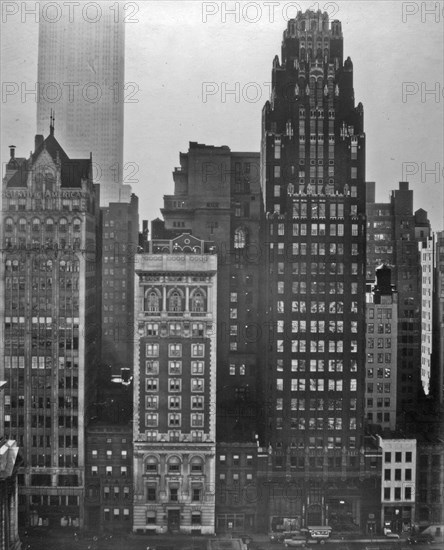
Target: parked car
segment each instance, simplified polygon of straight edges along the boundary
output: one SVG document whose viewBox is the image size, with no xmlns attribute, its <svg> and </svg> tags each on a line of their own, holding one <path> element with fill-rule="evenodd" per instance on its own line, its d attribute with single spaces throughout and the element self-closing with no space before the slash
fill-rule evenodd
<svg viewBox="0 0 444 550">
<path fill-rule="evenodd" d="M 307 541 L 305 536 L 301 535 L 295 535 L 290 538 L 286 538 L 284 539 L 284 543 L 285 547 L 300 547 L 304 548 L 307 547 Z"/>
<path fill-rule="evenodd" d="M 297 533 L 290 531 L 282 531 L 278 532 L 273 532 L 269 533 L 269 540 L 272 542 L 282 542 L 287 538 L 292 538 L 293 535 L 297 534 Z"/>
<path fill-rule="evenodd" d="M 407 542 L 410 544 L 431 544 L 435 542 L 435 540 L 433 536 L 429 533 L 418 533 L 420 534 L 413 535 L 408 538 Z"/>
<path fill-rule="evenodd" d="M 393 532 L 389 529 L 386 529 L 385 532 L 385 537 L 387 538 L 394 539 L 398 539 L 400 538 L 399 534 Z"/>
</svg>

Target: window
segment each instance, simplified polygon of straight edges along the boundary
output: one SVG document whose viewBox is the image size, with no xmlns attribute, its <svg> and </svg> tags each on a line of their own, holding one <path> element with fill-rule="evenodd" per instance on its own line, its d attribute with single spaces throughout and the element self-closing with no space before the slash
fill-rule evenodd
<svg viewBox="0 0 444 550">
<path fill-rule="evenodd" d="M 181 379 L 175 378 L 169 378 L 169 390 L 170 392 L 174 392 L 181 391 Z"/>
<path fill-rule="evenodd" d="M 146 344 L 146 356 L 149 357 L 158 357 L 159 355 L 159 344 Z"/>
<path fill-rule="evenodd" d="M 168 371 L 170 375 L 180 375 L 182 371 L 182 362 L 180 361 L 169 361 L 168 366 L 169 364 L 169 369 Z"/>
<path fill-rule="evenodd" d="M 384 500 L 390 500 L 391 496 L 391 490 L 388 486 L 388 488 L 384 488 Z"/>
<path fill-rule="evenodd" d="M 159 332 L 159 324 L 157 323 L 148 323 L 147 326 L 147 336 L 158 336 Z"/>
<path fill-rule="evenodd" d="M 204 423 L 204 415 L 199 413 L 195 413 L 191 414 L 191 426 L 194 427 L 203 427 Z"/>
<path fill-rule="evenodd" d="M 156 395 L 149 395 L 145 397 L 145 401 L 146 401 L 145 405 L 147 409 L 157 409 L 158 407 L 158 396 Z"/>
<path fill-rule="evenodd" d="M 395 452 L 395 462 L 402 462 L 402 452 Z"/>
<path fill-rule="evenodd" d="M 197 502 L 201 500 L 201 489 L 197 488 L 193 488 L 192 491 L 192 501 Z"/>
<path fill-rule="evenodd" d="M 240 249 L 241 248 L 245 248 L 246 244 L 246 231 L 242 228 L 237 228 L 234 233 L 234 248 Z"/>
<path fill-rule="evenodd" d="M 197 457 L 193 457 L 191 460 L 191 473 L 198 474 L 199 474 L 203 472 L 203 462 L 201 458 Z"/>
<path fill-rule="evenodd" d="M 148 392 L 153 391 L 157 391 L 158 389 L 158 379 L 156 378 L 147 378 L 146 381 L 146 391 Z"/>
<path fill-rule="evenodd" d="M 178 488 L 171 487 L 170 490 L 170 501 L 175 502 L 179 501 L 178 500 Z"/>
<path fill-rule="evenodd" d="M 203 392 L 204 390 L 204 379 L 200 378 L 195 378 L 191 379 L 191 391 L 194 392 Z"/>
<path fill-rule="evenodd" d="M 191 399 L 191 407 L 192 409 L 196 409 L 203 410 L 204 406 L 204 397 L 202 396 L 192 396 Z"/>
<path fill-rule="evenodd" d="M 175 472 L 180 472 L 181 466 L 180 458 L 172 456 L 168 461 L 168 472 L 174 473 Z"/>
<path fill-rule="evenodd" d="M 181 426 L 181 414 L 179 413 L 169 413 L 168 416 L 168 426 L 171 427 L 177 427 Z"/>
<path fill-rule="evenodd" d="M 169 410 L 170 409 L 180 409 L 181 407 L 181 398 L 176 396 L 169 396 L 168 401 Z"/>
<path fill-rule="evenodd" d="M 168 310 L 171 312 L 177 312 L 182 311 L 182 297 L 181 293 L 177 290 L 174 290 L 170 292 L 168 299 Z"/>
<path fill-rule="evenodd" d="M 204 335 L 204 324 L 202 323 L 192 323 L 192 337 L 203 337 Z"/>
<path fill-rule="evenodd" d="M 203 344 L 191 344 L 191 356 L 194 357 L 204 357 L 205 347 L 205 345 Z"/>
<path fill-rule="evenodd" d="M 146 462 L 146 472 L 149 473 L 157 473 L 158 469 L 158 463 L 156 458 L 154 457 L 148 457 L 147 461 Z"/>
<path fill-rule="evenodd" d="M 202 291 L 200 290 L 196 290 L 192 293 L 191 300 L 191 311 L 194 312 L 203 312 L 205 309 L 205 299 Z M 202 326 L 202 336 L 203 334 L 203 324 Z"/>
<path fill-rule="evenodd" d="M 148 487 L 147 490 L 147 501 L 154 502 L 152 501 L 156 501 L 157 497 L 156 492 L 156 488 L 154 487 Z"/>
<path fill-rule="evenodd" d="M 158 423 L 158 414 L 156 413 L 147 413 L 146 416 L 146 421 L 145 423 L 147 427 L 157 427 Z"/>
<path fill-rule="evenodd" d="M 181 334 L 182 327 L 181 323 L 170 323 L 169 326 L 169 335 L 172 336 L 180 336 Z"/>
<path fill-rule="evenodd" d="M 159 312 L 160 298 L 160 292 L 159 292 L 155 290 L 147 290 L 145 294 L 144 307 L 144 311 L 153 312 Z"/>
<path fill-rule="evenodd" d="M 169 357 L 181 357 L 182 355 L 182 344 L 169 344 L 168 349 L 169 353 Z"/>
<path fill-rule="evenodd" d="M 146 361 L 146 374 L 149 375 L 157 375 L 159 371 L 159 362 L 157 361 L 148 360 L 150 361 Z"/>
</svg>

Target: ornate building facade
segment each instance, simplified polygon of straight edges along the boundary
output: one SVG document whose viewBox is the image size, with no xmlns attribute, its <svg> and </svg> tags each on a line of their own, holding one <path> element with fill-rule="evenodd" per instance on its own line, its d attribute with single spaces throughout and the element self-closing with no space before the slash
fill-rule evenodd
<svg viewBox="0 0 444 550">
<path fill-rule="evenodd" d="M 26 525 L 65 525 L 82 526 L 84 486 L 84 430 L 91 413 L 90 407 L 94 393 L 94 375 L 98 362 L 99 345 L 97 290 L 97 241 L 99 222 L 99 192 L 91 178 L 91 159 L 70 159 L 57 141 L 51 125 L 49 137 L 36 136 L 34 153 L 28 159 L 16 157 L 13 147 L 3 182 L 3 209 L 2 216 L 3 236 L 0 269 L 0 378 L 6 380 L 4 416 L 0 420 L 4 424 L 6 437 L 17 440 L 23 451 L 24 465 L 19 471 L 19 515 Z"/>
<path fill-rule="evenodd" d="M 134 381 L 134 492 L 133 532 L 176 532 L 210 534 L 214 533 L 215 491 L 216 411 L 217 258 L 212 245 L 189 234 L 183 234 L 171 240 L 154 240 L 149 243 L 149 252 L 137 255 L 135 265 L 135 306 Z"/>
<path fill-rule="evenodd" d="M 278 488 L 268 500 L 264 521 L 271 526 L 275 517 L 291 518 L 296 527 L 346 522 L 365 528 L 369 513 L 375 513 L 365 480 L 363 427 L 365 366 L 365 345 L 361 337 L 365 332 L 365 140 L 362 103 L 355 106 L 353 83 L 353 65 L 350 59 L 343 60 L 343 36 L 339 20 L 329 22 L 327 13 L 305 11 L 289 21 L 283 36 L 281 60 L 276 56 L 273 62 L 271 97 L 263 109 L 261 165 L 261 181 L 267 215 L 266 225 L 268 252 L 265 272 L 264 305 L 265 319 L 270 329 L 263 343 L 264 390 L 268 407 L 263 442 L 269 450 L 266 478 Z"/>
</svg>

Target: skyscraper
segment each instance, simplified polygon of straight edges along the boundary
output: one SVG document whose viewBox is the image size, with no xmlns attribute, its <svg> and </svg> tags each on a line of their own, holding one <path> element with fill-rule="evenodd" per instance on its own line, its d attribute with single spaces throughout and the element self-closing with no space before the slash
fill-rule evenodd
<svg viewBox="0 0 444 550">
<path fill-rule="evenodd" d="M 70 159 L 56 139 L 53 125 L 47 139 L 38 134 L 35 139 L 35 150 L 29 159 L 17 157 L 13 146 L 3 182 L 4 209 L 0 222 L 4 229 L 0 261 L 0 379 L 6 380 L 4 420 L 5 434 L 9 439 L 16 439 L 23 450 L 24 466 L 19 472 L 20 516 L 25 525 L 63 525 L 82 526 L 84 486 L 84 429 L 90 417 L 95 390 L 94 384 L 100 346 L 98 326 L 98 279 L 96 250 L 99 221 L 99 189 L 91 180 L 91 159 Z"/>
<path fill-rule="evenodd" d="M 364 472 L 359 456 L 363 444 L 364 342 L 360 335 L 365 334 L 365 141 L 362 104 L 355 105 L 353 86 L 353 65 L 350 57 L 343 61 L 343 36 L 339 20 L 329 22 L 327 13 L 307 11 L 290 20 L 283 36 L 281 61 L 276 55 L 273 62 L 271 99 L 263 107 L 262 146 L 262 185 L 267 215 L 267 266 L 265 270 L 264 309 L 269 331 L 263 347 L 265 387 L 268 409 L 264 436 L 269 455 L 266 479 L 275 481 L 277 489 L 268 499 L 268 520 L 271 528 L 276 516 L 292 518 L 296 526 L 325 525 L 325 521 L 352 522 L 366 528 L 365 522 L 372 511 L 371 499 L 362 497 Z"/>
<path fill-rule="evenodd" d="M 86 157 L 93 153 L 93 180 L 101 185 L 101 206 L 107 206 L 109 202 L 130 202 L 130 186 L 123 184 L 124 65 L 124 24 L 122 14 L 116 13 L 116 5 L 98 1 L 94 9 L 74 10 L 72 16 L 67 8 L 60 11 L 60 19 L 41 18 L 39 25 L 38 72 L 39 99 L 37 105 L 37 134 L 43 134 L 46 130 L 52 108 L 55 113 L 58 135 L 70 158 Z"/>
</svg>

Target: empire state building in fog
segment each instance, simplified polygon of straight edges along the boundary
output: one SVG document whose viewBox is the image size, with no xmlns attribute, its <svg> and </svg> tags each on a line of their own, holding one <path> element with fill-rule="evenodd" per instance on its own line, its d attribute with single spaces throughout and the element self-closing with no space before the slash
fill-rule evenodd
<svg viewBox="0 0 444 550">
<path fill-rule="evenodd" d="M 55 124 L 59 138 L 71 158 L 87 158 L 92 152 L 94 181 L 101 186 L 101 206 L 106 206 L 111 202 L 130 202 L 131 191 L 129 185 L 123 185 L 123 151 L 124 93 L 129 94 L 131 90 L 124 91 L 124 63 L 125 29 L 123 10 L 108 2 L 96 2 L 87 9 L 79 6 L 70 11 L 66 4 L 63 10 L 53 14 L 47 9 L 46 17 L 41 17 L 39 22 L 38 77 L 40 95 L 37 107 L 37 134 L 46 135 L 52 109 L 55 114 Z"/>
</svg>

